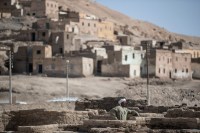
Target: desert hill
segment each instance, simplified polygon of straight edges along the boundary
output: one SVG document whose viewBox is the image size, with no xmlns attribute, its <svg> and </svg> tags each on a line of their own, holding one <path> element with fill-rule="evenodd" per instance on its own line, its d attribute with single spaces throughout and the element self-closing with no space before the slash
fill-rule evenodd
<svg viewBox="0 0 200 133">
<path fill-rule="evenodd" d="M 148 22 L 131 18 L 117 11 L 113 10 L 94 1 L 90 0 L 57 0 L 61 6 L 65 9 L 69 9 L 74 11 L 78 11 L 83 13 L 92 14 L 102 19 L 107 19 L 114 22 L 117 25 L 125 26 L 127 31 L 131 31 L 130 32 L 135 38 L 135 44 L 139 44 L 141 40 L 147 39 L 164 40 L 173 42 L 175 41 L 179 41 L 181 40 L 187 42 L 191 42 L 197 45 L 193 45 L 199 47 L 200 43 L 200 37 L 195 37 L 174 33 L 168 31 L 168 30 Z M 26 18 L 19 18 L 1 19 L 0 22 L 0 30 L 4 30 L 7 29 L 14 30 L 16 33 L 16 30 L 26 29 L 27 27 L 31 25 L 31 21 L 35 21 L 34 18 L 28 18 L 24 17 Z M 7 33 L 5 34 L 4 32 L 0 32 L 0 37 L 3 35 L 7 35 Z"/>
<path fill-rule="evenodd" d="M 129 30 L 132 32 L 135 37 L 135 42 L 139 44 L 140 40 L 147 39 L 164 40 L 171 41 L 175 41 L 184 40 L 187 42 L 191 42 L 196 44 L 200 44 L 200 37 L 195 37 L 178 34 L 170 32 L 165 29 L 155 25 L 151 23 L 140 20 L 133 19 L 121 13 L 110 9 L 96 2 L 89 0 L 57 0 L 63 8 L 68 8 L 72 10 L 79 11 L 95 15 L 101 18 L 106 18 L 110 20 L 111 20 L 117 24 L 120 24 L 124 26 L 127 25 Z"/>
</svg>

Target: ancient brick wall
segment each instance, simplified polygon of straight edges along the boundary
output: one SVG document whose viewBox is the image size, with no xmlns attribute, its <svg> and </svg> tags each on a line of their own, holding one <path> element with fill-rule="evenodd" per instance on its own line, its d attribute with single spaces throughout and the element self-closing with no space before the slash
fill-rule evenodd
<svg viewBox="0 0 200 133">
<path fill-rule="evenodd" d="M 106 98 L 94 100 L 91 100 L 77 101 L 75 105 L 76 106 L 75 109 L 78 110 L 93 109 L 104 109 L 108 111 L 112 109 L 114 107 L 118 105 L 118 102 L 120 98 L 116 97 L 108 97 Z M 129 107 L 140 106 L 145 105 L 147 104 L 145 100 L 135 100 L 127 99 L 127 106 Z"/>
<path fill-rule="evenodd" d="M 19 126 L 37 126 L 55 124 L 80 124 L 85 120 L 89 119 L 88 113 L 90 112 L 86 111 L 49 111 L 42 109 L 37 109 L 33 110 L 22 110 L 18 111 L 4 112 L 2 115 L 2 122 L 0 125 L 3 125 L 1 130 L 0 131 L 6 130 L 7 131 L 16 131 Z"/>
<path fill-rule="evenodd" d="M 200 111 L 195 111 L 192 109 L 187 109 L 185 110 L 181 108 L 175 108 L 177 109 L 172 109 L 168 110 L 166 115 L 165 116 L 165 117 L 174 118 L 179 117 L 194 118 L 200 118 Z"/>
</svg>

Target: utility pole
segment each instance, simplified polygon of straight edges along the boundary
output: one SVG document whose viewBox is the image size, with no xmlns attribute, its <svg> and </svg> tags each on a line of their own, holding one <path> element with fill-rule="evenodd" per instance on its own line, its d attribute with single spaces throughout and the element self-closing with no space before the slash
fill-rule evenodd
<svg viewBox="0 0 200 133">
<path fill-rule="evenodd" d="M 69 84 L 68 77 L 69 79 L 68 73 L 69 75 L 69 70 L 68 66 L 69 64 L 69 60 L 66 60 L 66 89 L 65 93 L 68 100 L 69 100 Z"/>
<path fill-rule="evenodd" d="M 149 107 L 150 103 L 150 95 L 149 82 L 149 62 L 150 50 L 148 42 L 146 45 L 146 56 L 147 70 L 147 101 L 149 103 L 147 103 Z"/>
<path fill-rule="evenodd" d="M 12 106 L 12 58 L 11 60 L 12 57 L 12 53 L 10 49 L 9 51 L 9 102 Z"/>
</svg>

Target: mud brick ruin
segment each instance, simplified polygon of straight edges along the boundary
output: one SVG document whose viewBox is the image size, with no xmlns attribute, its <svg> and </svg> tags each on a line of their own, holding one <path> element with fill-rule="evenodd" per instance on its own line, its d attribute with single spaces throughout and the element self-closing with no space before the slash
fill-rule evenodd
<svg viewBox="0 0 200 133">
<path fill-rule="evenodd" d="M 137 110 L 140 114 L 140 117 L 134 117 L 129 115 L 127 121 L 115 120 L 109 114 L 109 110 L 116 105 L 117 98 L 105 98 L 103 99 L 83 100 L 75 102 L 66 102 L 44 103 L 40 104 L 20 105 L 16 105 L 12 106 L 8 105 L 1 106 L 0 119 L 0 132 L 11 131 L 14 133 L 71 133 L 75 132 L 96 133 L 199 133 L 200 131 L 200 107 L 165 107 L 161 106 L 157 107 L 153 106 L 146 106 L 146 101 L 137 101 L 128 99 L 128 108 Z"/>
</svg>

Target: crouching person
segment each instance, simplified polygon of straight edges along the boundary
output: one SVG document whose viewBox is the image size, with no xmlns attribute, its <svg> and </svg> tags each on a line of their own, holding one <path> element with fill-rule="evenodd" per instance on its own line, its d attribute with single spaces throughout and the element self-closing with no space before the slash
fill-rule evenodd
<svg viewBox="0 0 200 133">
<path fill-rule="evenodd" d="M 137 111 L 128 109 L 127 107 L 126 109 L 126 99 L 125 98 L 118 101 L 118 103 L 119 105 L 110 110 L 110 115 L 116 119 L 117 120 L 127 120 L 127 116 L 128 114 L 132 114 L 134 116 L 139 116 L 139 113 Z"/>
</svg>

